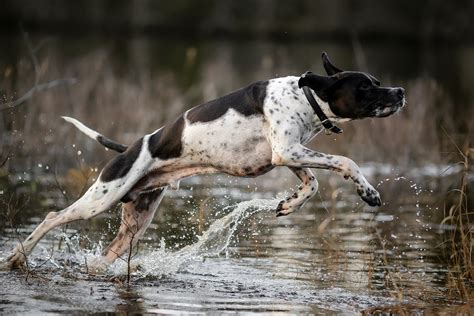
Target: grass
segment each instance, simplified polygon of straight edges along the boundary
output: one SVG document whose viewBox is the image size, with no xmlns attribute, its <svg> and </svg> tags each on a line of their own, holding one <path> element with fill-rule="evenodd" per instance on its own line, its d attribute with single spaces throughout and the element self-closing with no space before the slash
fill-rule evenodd
<svg viewBox="0 0 474 316">
<path fill-rule="evenodd" d="M 474 266 L 473 262 L 474 232 L 474 228 L 471 223 L 473 212 L 469 209 L 468 192 L 469 192 L 468 181 L 469 172 L 474 151 L 467 143 L 463 150 L 456 146 L 460 159 L 459 163 L 462 167 L 458 187 L 449 192 L 447 202 L 445 209 L 445 218 L 441 222 L 454 228 L 446 233 L 443 245 L 449 269 L 448 278 L 448 286 L 451 290 L 453 296 L 461 298 L 464 301 L 468 301 L 474 288 Z"/>
<path fill-rule="evenodd" d="M 192 106 L 225 94 L 253 81 L 280 75 L 297 74 L 301 72 L 297 65 L 275 64 L 271 70 L 263 66 L 253 68 L 251 74 L 241 72 L 236 62 L 226 62 L 228 51 L 219 50 L 207 55 L 197 47 L 197 56 L 191 62 L 186 58 L 189 47 L 184 46 L 174 54 L 172 69 L 164 66 L 151 70 L 147 64 L 129 62 L 118 68 L 114 63 L 115 53 L 104 45 L 65 60 L 56 60 L 63 48 L 51 42 L 32 52 L 25 47 L 35 47 L 34 43 L 25 46 L 24 57 L 19 57 L 16 62 L 8 66 L 9 71 L 0 69 L 1 99 L 9 101 L 3 105 L 14 104 L 31 90 L 38 83 L 49 82 L 63 78 L 75 78 L 75 85 L 58 85 L 47 90 L 35 91 L 21 105 L 0 112 L 0 163 L 6 157 L 10 157 L 9 148 L 14 148 L 13 156 L 16 162 L 20 161 L 23 166 L 34 168 L 38 162 L 51 165 L 57 160 L 60 171 L 69 168 L 67 161 L 73 161 L 81 150 L 81 158 L 93 165 L 102 167 L 112 155 L 96 145 L 59 118 L 61 114 L 73 116 L 110 137 L 127 144 L 161 126 Z M 440 83 L 430 77 L 420 77 L 414 80 L 394 83 L 382 76 L 383 81 L 388 85 L 401 85 L 406 88 L 408 104 L 399 114 L 386 119 L 369 119 L 341 125 L 345 132 L 339 136 L 319 136 L 311 146 L 324 152 L 347 155 L 358 161 L 383 161 L 406 166 L 431 162 L 443 162 L 444 158 L 440 153 L 446 150 L 439 124 L 446 127 L 455 138 L 461 135 L 472 135 L 473 127 L 466 118 L 473 116 L 473 107 L 455 103 Z M 277 59 L 270 50 L 252 58 Z M 454 118 L 452 113 L 460 109 L 464 112 L 461 118 Z M 17 164 L 8 163 L 6 168 L 15 168 Z M 216 76 L 212 74 L 229 74 L 225 76 Z M 36 157 L 34 162 L 26 157 Z M 260 64 L 257 59 L 250 63 Z M 160 52 L 165 53 L 164 47 Z"/>
</svg>

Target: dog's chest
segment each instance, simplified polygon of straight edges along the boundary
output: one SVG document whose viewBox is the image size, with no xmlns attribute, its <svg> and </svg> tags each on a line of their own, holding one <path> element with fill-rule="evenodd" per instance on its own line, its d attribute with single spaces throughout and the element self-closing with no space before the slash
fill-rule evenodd
<svg viewBox="0 0 474 316">
<path fill-rule="evenodd" d="M 308 102 L 303 92 L 298 86 L 298 77 L 289 76 L 270 80 L 267 90 L 267 96 L 264 107 L 265 114 L 272 125 L 284 139 L 305 144 L 321 131 L 320 123 Z"/>
<path fill-rule="evenodd" d="M 190 163 L 205 163 L 240 174 L 240 169 L 247 169 L 241 174 L 248 173 L 249 169 L 257 169 L 271 163 L 271 148 L 265 136 L 265 121 L 263 115 L 257 115 L 246 117 L 240 114 L 231 108 L 227 113 L 214 121 L 202 123 L 191 123 L 187 122 L 183 134 L 183 158 Z"/>
</svg>

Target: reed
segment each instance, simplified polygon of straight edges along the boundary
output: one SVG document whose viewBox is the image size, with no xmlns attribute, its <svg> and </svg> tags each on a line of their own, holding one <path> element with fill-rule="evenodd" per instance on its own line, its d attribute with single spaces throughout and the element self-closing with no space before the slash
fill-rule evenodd
<svg viewBox="0 0 474 316">
<path fill-rule="evenodd" d="M 469 188 L 468 177 L 474 151 L 474 148 L 469 147 L 469 143 L 464 144 L 464 149 L 459 148 L 454 142 L 460 159 L 458 163 L 462 166 L 458 187 L 453 189 L 448 193 L 447 202 L 445 206 L 445 217 L 442 222 L 442 224 L 448 225 L 454 229 L 448 230 L 444 237 L 444 251 L 449 268 L 448 279 L 448 287 L 451 291 L 451 295 L 466 301 L 468 300 L 474 287 L 474 267 L 472 259 L 474 242 L 474 231 L 472 227 L 472 211 L 469 210 L 468 195 Z"/>
</svg>

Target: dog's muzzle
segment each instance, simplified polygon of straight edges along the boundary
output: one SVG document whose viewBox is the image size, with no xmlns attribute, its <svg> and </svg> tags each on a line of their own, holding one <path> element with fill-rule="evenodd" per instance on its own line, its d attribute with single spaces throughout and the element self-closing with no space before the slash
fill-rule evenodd
<svg viewBox="0 0 474 316">
<path fill-rule="evenodd" d="M 399 110 L 406 105 L 405 90 L 401 88 L 392 88 L 389 96 L 387 102 L 380 101 L 376 102 L 374 112 L 374 117 L 385 117 L 395 113 L 399 111 Z"/>
</svg>

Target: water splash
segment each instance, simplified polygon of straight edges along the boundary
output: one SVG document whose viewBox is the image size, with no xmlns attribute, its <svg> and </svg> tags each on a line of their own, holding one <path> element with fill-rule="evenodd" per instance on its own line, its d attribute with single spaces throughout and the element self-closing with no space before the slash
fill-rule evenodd
<svg viewBox="0 0 474 316">
<path fill-rule="evenodd" d="M 138 271 L 134 273 L 136 277 L 159 276 L 159 277 L 175 273 L 187 263 L 198 260 L 199 261 L 207 257 L 217 256 L 226 251 L 238 227 L 248 218 L 258 212 L 271 211 L 275 210 L 280 200 L 278 199 L 253 199 L 253 200 L 241 202 L 223 209 L 224 212 L 233 209 L 230 213 L 212 223 L 207 231 L 198 237 L 198 241 L 177 251 L 166 250 L 165 240 L 161 241 L 160 248 L 134 260 L 134 264 L 139 266 Z M 122 274 L 126 273 L 126 263 L 117 260 L 109 269 L 113 274 Z"/>
</svg>

